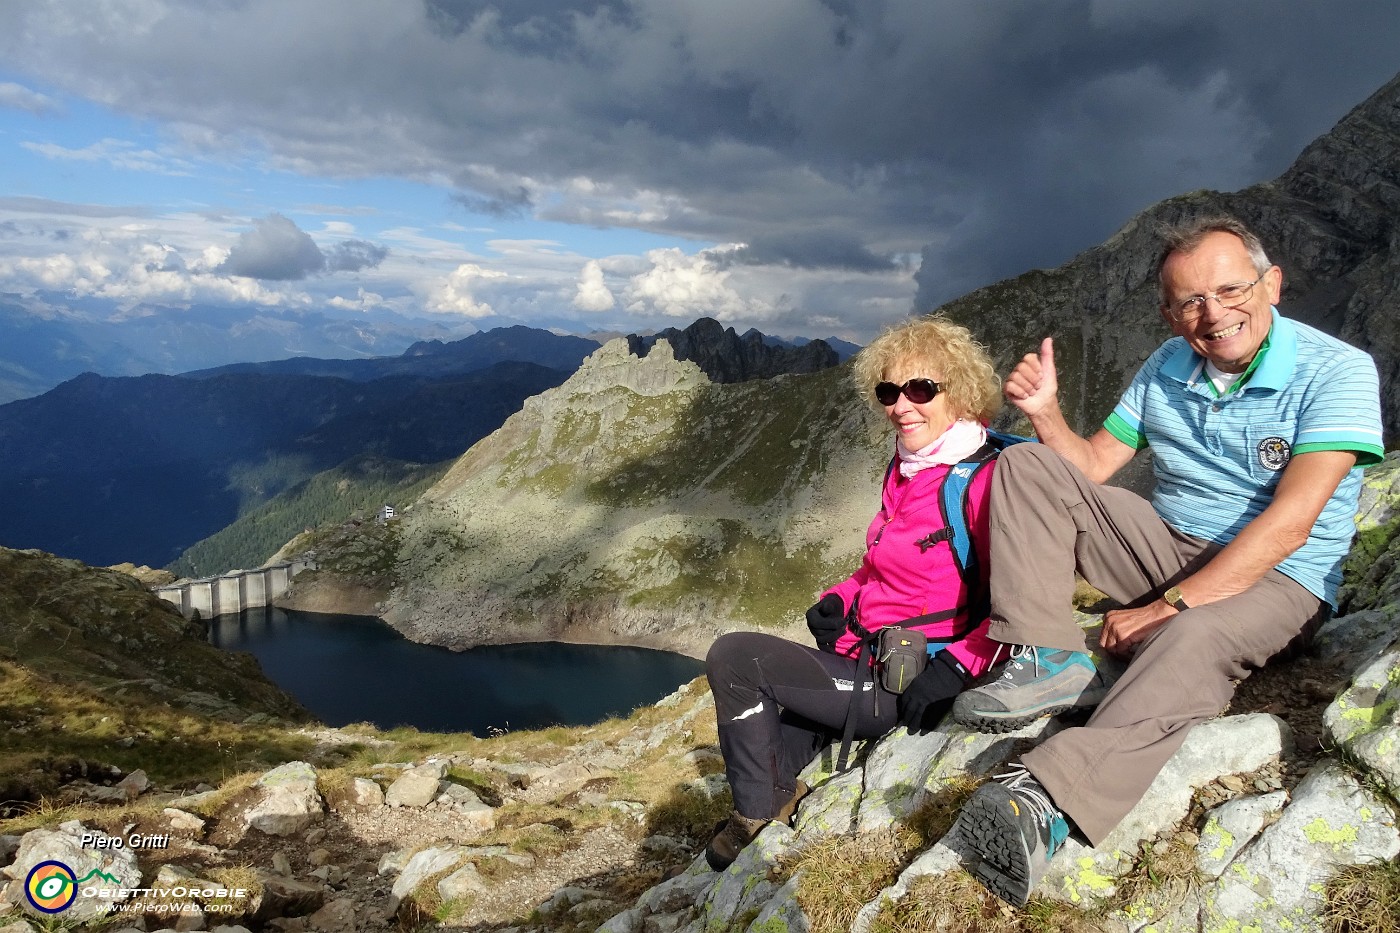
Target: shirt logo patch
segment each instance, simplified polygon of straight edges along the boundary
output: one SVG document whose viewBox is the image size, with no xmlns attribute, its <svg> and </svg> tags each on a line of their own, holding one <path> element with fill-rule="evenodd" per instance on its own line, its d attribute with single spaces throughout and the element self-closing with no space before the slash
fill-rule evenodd
<svg viewBox="0 0 1400 933">
<path fill-rule="evenodd" d="M 1291 446 L 1281 437 L 1273 436 L 1261 440 L 1257 447 L 1257 454 L 1259 462 L 1264 468 L 1273 471 L 1280 471 L 1286 466 L 1291 457 Z"/>
</svg>

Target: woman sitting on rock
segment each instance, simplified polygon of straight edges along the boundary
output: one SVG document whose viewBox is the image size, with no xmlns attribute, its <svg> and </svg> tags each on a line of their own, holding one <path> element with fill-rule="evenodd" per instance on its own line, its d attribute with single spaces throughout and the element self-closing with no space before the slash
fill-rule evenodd
<svg viewBox="0 0 1400 933">
<path fill-rule="evenodd" d="M 998 645 L 987 638 L 986 603 L 989 480 L 997 445 L 989 444 L 985 424 L 1000 409 L 1001 391 L 989 358 L 965 328 L 935 316 L 908 322 L 879 335 L 854 361 L 854 381 L 894 427 L 896 455 L 883 480 L 881 506 L 867 530 L 865 556 L 855 574 L 826 590 L 806 615 L 818 648 L 810 648 L 771 634 L 736 632 L 719 637 L 707 656 L 707 674 L 715 699 L 719 738 L 735 808 L 705 849 L 710 868 L 723 870 L 770 820 L 790 821 L 806 786 L 796 776 L 824 744 L 841 735 L 870 740 L 903 725 L 912 732 L 934 728 L 967 682 L 991 666 Z M 900 693 L 890 691 L 872 662 L 881 628 L 903 626 L 886 634 L 914 644 L 916 663 L 928 662 Z M 957 562 L 940 502 L 945 481 L 960 463 L 958 483 L 972 476 L 961 496 L 965 526 L 973 545 L 967 581 Z M 908 631 L 927 636 L 926 654 L 921 644 Z"/>
</svg>

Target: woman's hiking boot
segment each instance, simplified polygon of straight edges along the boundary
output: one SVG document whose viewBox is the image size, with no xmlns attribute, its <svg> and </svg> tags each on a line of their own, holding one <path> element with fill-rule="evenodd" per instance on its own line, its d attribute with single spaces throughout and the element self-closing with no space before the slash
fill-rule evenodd
<svg viewBox="0 0 1400 933">
<path fill-rule="evenodd" d="M 1108 690 L 1107 680 L 1090 655 L 1085 652 L 1018 646 L 995 678 L 958 696 L 953 707 L 953 717 L 958 723 L 982 732 L 1001 733 L 1016 730 L 1042 717 L 1098 705 Z"/>
<path fill-rule="evenodd" d="M 771 822 L 791 823 L 799 803 L 811 791 L 807 784 L 799 780 L 790 798 L 772 819 L 752 818 L 745 817 L 736 810 L 731 811 L 728 819 L 719 824 L 705 851 L 707 864 L 713 871 L 722 871 L 731 865 L 738 856 L 739 852 L 753 840 L 763 828 Z"/>
<path fill-rule="evenodd" d="M 771 821 L 767 819 L 743 817 L 737 810 L 733 810 L 726 821 L 722 822 L 707 846 L 705 852 L 706 860 L 710 868 L 715 871 L 722 871 L 734 862 L 740 851 L 752 841 Z"/>
<path fill-rule="evenodd" d="M 774 820 L 792 826 L 798 805 L 810 792 L 810 788 L 803 781 L 798 780 L 790 798 L 779 811 Z"/>
</svg>

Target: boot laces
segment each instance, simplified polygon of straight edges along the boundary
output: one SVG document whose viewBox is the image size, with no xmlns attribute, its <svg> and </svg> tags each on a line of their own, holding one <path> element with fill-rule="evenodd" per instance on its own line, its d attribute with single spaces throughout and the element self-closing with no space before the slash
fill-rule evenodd
<svg viewBox="0 0 1400 933">
<path fill-rule="evenodd" d="M 1023 765 L 1013 764 L 1009 771 L 996 775 L 995 779 L 1012 791 L 1023 801 L 1038 823 L 1048 831 L 1055 820 L 1063 819 L 1063 814 L 1052 802 L 1046 790 Z"/>
<path fill-rule="evenodd" d="M 987 689 L 998 688 L 1008 688 L 1014 685 L 1015 674 L 1026 667 L 1028 660 L 1034 668 L 1034 677 L 1040 677 L 1039 652 L 1036 646 L 1030 645 L 1016 645 L 1011 650 L 1006 670 L 994 681 L 987 685 Z"/>
</svg>

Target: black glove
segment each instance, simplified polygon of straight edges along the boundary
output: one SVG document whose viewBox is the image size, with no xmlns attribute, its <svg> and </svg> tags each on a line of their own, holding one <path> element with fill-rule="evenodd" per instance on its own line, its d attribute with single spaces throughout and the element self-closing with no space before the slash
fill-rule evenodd
<svg viewBox="0 0 1400 933">
<path fill-rule="evenodd" d="M 966 684 L 966 672 L 946 648 L 932 656 L 924 669 L 897 698 L 896 707 L 899 723 L 911 734 L 925 734 L 936 728 Z"/>
<path fill-rule="evenodd" d="M 807 624 L 820 650 L 834 653 L 837 640 L 846 629 L 846 611 L 841 599 L 836 593 L 828 593 L 818 602 L 806 611 Z"/>
</svg>

